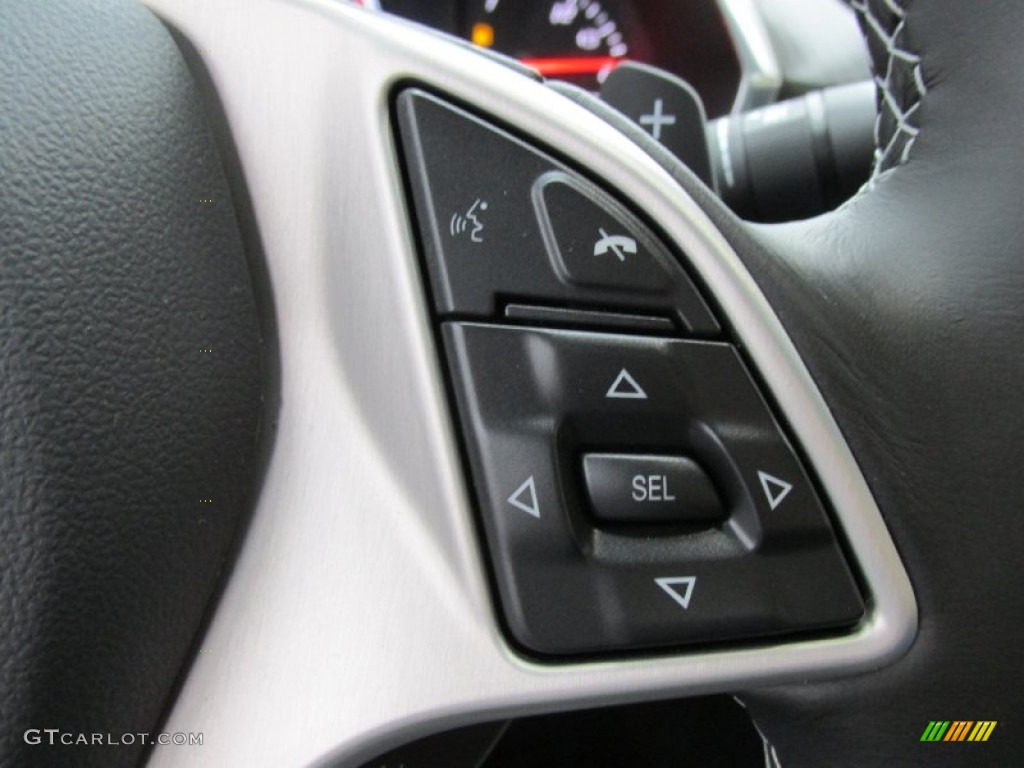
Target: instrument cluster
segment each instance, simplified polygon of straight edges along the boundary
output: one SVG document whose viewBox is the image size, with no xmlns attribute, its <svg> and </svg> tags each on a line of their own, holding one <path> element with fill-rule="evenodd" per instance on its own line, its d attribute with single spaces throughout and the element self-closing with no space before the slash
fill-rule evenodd
<svg viewBox="0 0 1024 768">
<path fill-rule="evenodd" d="M 382 10 L 420 22 L 513 57 L 547 77 L 561 79 L 594 91 L 619 63 L 629 60 L 653 65 L 687 80 L 701 96 L 710 119 L 729 113 L 738 102 L 744 75 L 734 15 L 728 12 L 734 0 L 431 0 L 378 0 Z"/>
</svg>

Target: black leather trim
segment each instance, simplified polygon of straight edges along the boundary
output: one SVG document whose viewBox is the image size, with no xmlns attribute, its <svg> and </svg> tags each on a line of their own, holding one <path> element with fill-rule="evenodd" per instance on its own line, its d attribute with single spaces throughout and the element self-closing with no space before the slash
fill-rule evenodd
<svg viewBox="0 0 1024 768">
<path fill-rule="evenodd" d="M 863 469 L 908 568 L 919 604 L 920 628 L 916 644 L 900 662 L 873 675 L 826 686 L 804 686 L 746 696 L 746 701 L 786 766 L 828 765 L 905 765 L 1008 766 L 1021 761 L 1023 703 L 1016 685 L 1024 665 L 1019 639 L 1024 627 L 1024 600 L 1017 563 L 1024 544 L 1024 480 L 1016 450 L 1024 441 L 1024 407 L 1019 390 L 1024 377 L 1024 261 L 1019 189 L 1024 170 L 1018 126 L 1024 114 L 1024 91 L 1020 86 L 1024 6 L 1019 3 L 960 3 L 949 0 L 915 0 L 907 12 L 906 29 L 920 55 L 929 91 L 918 112 L 920 131 L 908 162 L 879 177 L 870 190 L 834 214 L 814 221 L 757 232 L 771 254 L 751 252 L 748 262 L 814 374 Z M 999 720 L 987 744 L 922 744 L 919 740 L 930 720 Z"/>
<path fill-rule="evenodd" d="M 195 85 L 172 39 L 156 18 L 137 4 L 103 0 L 35 2 L 7 0 L 0 10 L 0 380 L 0 766 L 137 765 L 146 747 L 138 734 L 155 732 L 176 679 L 193 657 L 204 614 L 229 561 L 230 546 L 252 503 L 259 468 L 257 447 L 268 371 L 252 283 L 222 163 Z M 59 729 L 61 734 L 133 741 L 119 746 L 46 746 L 26 743 L 25 729 Z"/>
<path fill-rule="evenodd" d="M 1024 476 L 1017 453 L 1024 440 L 1024 333 L 1024 222 L 1019 211 L 1024 164 L 1018 129 L 1024 115 L 1023 50 L 1024 4 L 915 0 L 907 11 L 906 33 L 918 52 L 929 91 L 916 115 L 920 129 L 909 161 L 876 178 L 872 186 L 833 214 L 790 225 L 758 226 L 741 223 L 645 134 L 580 93 L 574 96 L 617 125 L 664 164 L 707 211 L 748 266 L 793 339 L 854 451 L 909 571 L 920 609 L 919 637 L 903 659 L 875 673 L 851 679 L 750 692 L 741 696 L 786 767 L 901 765 L 1006 766 L 1021 763 L 1024 704 L 1017 685 L 1023 668 L 1024 597 L 1017 564 L 1024 545 Z M 999 723 L 986 744 L 920 743 L 929 720 L 995 720 Z"/>
</svg>

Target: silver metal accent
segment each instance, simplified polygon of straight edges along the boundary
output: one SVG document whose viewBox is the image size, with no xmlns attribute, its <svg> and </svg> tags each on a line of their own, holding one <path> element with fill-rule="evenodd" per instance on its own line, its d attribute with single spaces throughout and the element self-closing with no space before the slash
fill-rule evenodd
<svg viewBox="0 0 1024 768">
<path fill-rule="evenodd" d="M 276 304 L 282 378 L 277 440 L 257 508 L 215 614 L 164 730 L 204 732 L 203 746 L 157 746 L 148 764 L 156 768 L 216 766 L 354 765 L 400 742 L 442 728 L 513 715 L 826 678 L 870 671 L 901 655 L 915 635 L 916 607 L 911 588 L 873 499 L 832 417 L 781 325 L 730 246 L 694 202 L 655 162 L 615 129 L 543 85 L 408 23 L 350 5 L 322 0 L 148 0 L 151 7 L 203 54 L 229 124 L 254 207 Z M 872 597 L 866 621 L 849 636 L 787 643 L 766 641 L 741 649 L 589 663 L 537 663 L 513 653 L 497 628 L 431 332 L 390 124 L 390 91 L 412 77 L 521 128 L 627 194 L 686 254 L 742 338 L 832 501 Z"/>
<path fill-rule="evenodd" d="M 716 0 L 721 11 L 734 44 L 741 68 L 741 77 L 732 112 L 737 113 L 774 103 L 783 83 L 783 79 L 779 63 L 759 10 L 754 0 Z"/>
</svg>

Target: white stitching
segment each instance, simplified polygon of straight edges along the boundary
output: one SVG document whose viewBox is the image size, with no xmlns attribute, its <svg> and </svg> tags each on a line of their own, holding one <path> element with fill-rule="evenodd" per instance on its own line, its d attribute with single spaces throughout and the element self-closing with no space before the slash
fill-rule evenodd
<svg viewBox="0 0 1024 768">
<path fill-rule="evenodd" d="M 913 72 L 915 80 L 915 84 L 922 97 L 927 94 L 928 90 L 924 80 L 922 68 L 919 60 L 917 64 L 914 68 Z M 918 105 L 919 107 L 920 102 L 919 100 Z"/>
<path fill-rule="evenodd" d="M 922 69 L 920 56 L 900 45 L 906 22 L 906 8 L 897 0 L 883 0 L 885 7 L 899 20 L 891 34 L 887 33 L 884 25 L 872 12 L 867 0 L 852 0 L 851 5 L 862 17 L 867 28 L 864 32 L 875 35 L 886 47 L 887 59 L 882 67 L 882 62 L 874 62 L 877 71 L 884 69 L 884 77 L 876 76 L 875 81 L 885 106 L 891 113 L 896 122 L 895 128 L 883 147 L 882 125 L 883 111 L 879 110 L 875 125 L 875 155 L 874 180 L 893 166 L 906 163 L 920 130 L 912 119 L 928 91 Z M 902 104 L 901 99 L 893 90 L 894 68 L 897 64 L 910 68 L 916 94 L 910 104 Z M 901 141 L 903 146 L 898 159 L 891 155 Z"/>
<path fill-rule="evenodd" d="M 776 749 L 767 738 L 762 731 L 759 725 L 750 713 L 745 703 L 737 696 L 733 695 L 732 698 L 742 709 L 746 711 L 757 733 L 762 740 L 764 763 L 764 768 L 782 768 Z"/>
<path fill-rule="evenodd" d="M 896 0 L 884 0 L 886 5 L 895 15 L 901 19 L 905 18 L 906 11 L 901 7 L 897 4 Z"/>
</svg>

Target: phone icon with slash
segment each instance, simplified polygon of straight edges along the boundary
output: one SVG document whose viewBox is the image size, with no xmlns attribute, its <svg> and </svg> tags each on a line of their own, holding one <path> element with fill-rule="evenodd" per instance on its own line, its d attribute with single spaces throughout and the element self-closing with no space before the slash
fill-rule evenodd
<svg viewBox="0 0 1024 768">
<path fill-rule="evenodd" d="M 618 258 L 620 262 L 625 262 L 625 254 L 635 254 L 637 251 L 637 243 L 635 239 L 624 235 L 610 235 L 602 228 L 598 228 L 601 238 L 595 242 L 592 255 L 597 256 L 604 255 L 610 251 Z"/>
</svg>

